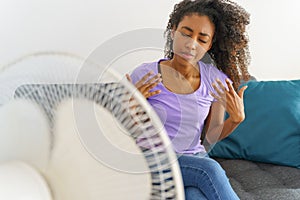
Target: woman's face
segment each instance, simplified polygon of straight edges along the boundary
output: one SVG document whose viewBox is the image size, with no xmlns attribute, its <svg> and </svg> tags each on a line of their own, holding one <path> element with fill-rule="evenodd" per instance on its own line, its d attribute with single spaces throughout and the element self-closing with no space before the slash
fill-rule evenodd
<svg viewBox="0 0 300 200">
<path fill-rule="evenodd" d="M 173 45 L 174 59 L 179 59 L 190 64 L 196 65 L 197 63 L 211 47 L 214 33 L 215 29 L 214 25 L 207 16 L 201 16 L 197 14 L 191 14 L 193 15 L 188 15 L 183 18 L 179 23 L 177 29 L 172 31 Z"/>
</svg>

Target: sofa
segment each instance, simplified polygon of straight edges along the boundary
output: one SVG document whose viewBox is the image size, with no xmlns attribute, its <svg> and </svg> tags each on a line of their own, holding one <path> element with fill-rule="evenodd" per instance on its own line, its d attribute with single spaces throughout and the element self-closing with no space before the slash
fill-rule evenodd
<svg viewBox="0 0 300 200">
<path fill-rule="evenodd" d="M 226 172 L 228 176 L 233 188 L 242 200 L 293 200 L 300 199 L 300 80 L 292 80 L 258 81 L 254 80 L 247 83 L 248 87 L 244 94 L 244 98 L 246 119 L 231 135 L 214 145 L 209 152 L 210 156 L 217 160 Z"/>
<path fill-rule="evenodd" d="M 244 159 L 228 159 L 216 158 L 226 172 L 228 176 L 233 188 L 241 200 L 296 200 L 300 199 L 300 169 L 295 168 L 291 167 L 259 162 L 251 161 Z"/>
</svg>

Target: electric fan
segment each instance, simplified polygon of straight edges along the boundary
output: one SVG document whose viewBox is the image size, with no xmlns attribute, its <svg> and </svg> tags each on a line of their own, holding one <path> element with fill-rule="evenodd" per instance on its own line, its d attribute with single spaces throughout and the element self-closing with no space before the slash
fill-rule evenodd
<svg viewBox="0 0 300 200">
<path fill-rule="evenodd" d="M 64 53 L 44 52 L 27 56 L 4 67 L 0 73 L 0 199 L 52 199 L 56 200 L 119 199 L 184 199 L 183 185 L 177 159 L 170 142 L 159 119 L 141 94 L 122 76 L 110 69 L 105 69 L 96 64 L 76 56 Z"/>
</svg>

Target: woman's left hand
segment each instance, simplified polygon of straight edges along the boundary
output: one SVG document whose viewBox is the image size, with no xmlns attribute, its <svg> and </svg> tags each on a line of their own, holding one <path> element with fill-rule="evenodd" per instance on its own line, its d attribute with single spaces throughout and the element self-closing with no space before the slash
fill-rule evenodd
<svg viewBox="0 0 300 200">
<path fill-rule="evenodd" d="M 226 79 L 227 88 L 224 86 L 222 82 L 218 79 L 216 80 L 217 84 L 213 82 L 213 87 L 215 90 L 217 94 L 210 92 L 211 96 L 213 96 L 219 102 L 223 105 L 226 111 L 229 115 L 229 118 L 232 122 L 240 124 L 245 118 L 244 107 L 244 102 L 243 97 L 245 89 L 246 91 L 247 86 L 243 86 L 237 93 L 234 89 L 229 79 Z"/>
</svg>

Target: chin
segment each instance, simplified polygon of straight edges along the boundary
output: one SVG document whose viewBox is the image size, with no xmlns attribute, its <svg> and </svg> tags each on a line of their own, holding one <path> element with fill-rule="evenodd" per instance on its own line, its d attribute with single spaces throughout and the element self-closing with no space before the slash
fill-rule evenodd
<svg viewBox="0 0 300 200">
<path fill-rule="evenodd" d="M 187 65 L 193 65 L 193 66 L 197 65 L 197 64 L 199 60 L 193 59 L 185 59 L 187 58 L 179 57 L 181 58 L 180 61 L 181 59 L 183 63 Z"/>
</svg>

